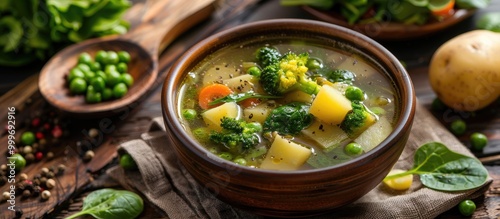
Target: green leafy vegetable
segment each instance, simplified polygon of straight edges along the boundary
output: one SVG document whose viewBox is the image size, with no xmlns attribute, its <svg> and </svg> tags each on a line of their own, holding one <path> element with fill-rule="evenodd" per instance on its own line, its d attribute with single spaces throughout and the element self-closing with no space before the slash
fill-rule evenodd
<svg viewBox="0 0 500 219">
<path fill-rule="evenodd" d="M 476 188 L 484 184 L 489 174 L 480 161 L 474 158 L 459 154 L 450 150 L 444 145 L 441 143 L 433 142 L 422 145 L 415 153 L 414 158 L 414 164 L 412 169 L 402 173 L 391 175 L 386 177 L 385 180 L 389 180 L 411 174 L 418 174 L 422 183 L 427 187 L 432 189 L 444 191 L 461 191 Z"/>
<path fill-rule="evenodd" d="M 143 211 L 143 201 L 141 197 L 134 193 L 129 191 L 123 190 L 106 189 L 97 190 L 92 192 L 84 199 L 82 211 L 72 215 L 65 219 L 70 219 L 78 217 L 84 215 L 89 214 L 96 218 L 114 219 L 135 218 Z"/>
<path fill-rule="evenodd" d="M 484 8 L 485 8 L 489 5 L 490 1 L 491 0 L 456 0 L 456 5 L 460 8 L 467 9 Z"/>
<path fill-rule="evenodd" d="M 496 12 L 497 13 L 490 12 L 492 13 L 487 13 L 480 17 L 476 24 L 477 28 L 482 29 L 489 30 L 495 32 L 500 32 L 500 13 Z"/>
<path fill-rule="evenodd" d="M 313 122 L 314 117 L 309 111 L 310 106 L 306 104 L 299 102 L 293 102 L 286 105 L 280 106 L 272 110 L 270 114 L 264 122 L 263 127 L 265 132 L 271 132 L 275 131 L 282 135 L 289 134 L 294 135 L 299 133 L 303 129 L 308 126 Z"/>
<path fill-rule="evenodd" d="M 114 34 L 124 34 L 128 29 L 128 23 L 121 19 L 126 10 L 130 7 L 131 3 L 127 0 L 49 0 L 42 1 L 38 0 L 2 0 L 0 4 L 0 65 L 9 66 L 18 66 L 27 64 L 36 60 L 46 60 L 58 50 L 67 45 L 85 40 L 91 38 Z"/>
<path fill-rule="evenodd" d="M 236 93 L 230 94 L 224 97 L 220 98 L 217 99 L 210 102 L 209 105 L 216 105 L 221 103 L 232 102 L 238 102 L 251 98 L 270 99 L 282 98 L 279 96 L 274 96 L 258 94 L 252 91 L 248 91 L 250 92 L 240 93 Z"/>
</svg>

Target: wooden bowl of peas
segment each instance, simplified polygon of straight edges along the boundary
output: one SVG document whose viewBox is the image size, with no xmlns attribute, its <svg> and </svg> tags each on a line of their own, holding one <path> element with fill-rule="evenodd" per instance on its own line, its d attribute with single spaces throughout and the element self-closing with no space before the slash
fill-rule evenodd
<svg viewBox="0 0 500 219">
<path fill-rule="evenodd" d="M 76 44 L 67 49 L 63 50 L 51 59 L 42 70 L 39 79 L 39 88 L 41 93 L 50 104 L 68 114 L 83 117 L 98 117 L 115 115 L 126 110 L 134 105 L 148 90 L 156 79 L 155 64 L 146 51 L 138 46 L 127 41 L 114 40 L 101 43 L 88 43 Z"/>
<path fill-rule="evenodd" d="M 218 198 L 232 205 L 260 215 L 276 217 L 308 217 L 334 211 L 340 207 L 352 203 L 377 186 L 393 167 L 403 150 L 410 132 L 415 111 L 416 98 L 410 78 L 402 65 L 389 51 L 373 40 L 359 33 L 340 26 L 318 21 L 295 19 L 275 19 L 246 24 L 216 34 L 195 45 L 173 64 L 165 81 L 161 97 L 165 125 L 171 141 L 165 143 L 173 146 L 175 153 L 188 172 L 204 187 Z"/>
</svg>

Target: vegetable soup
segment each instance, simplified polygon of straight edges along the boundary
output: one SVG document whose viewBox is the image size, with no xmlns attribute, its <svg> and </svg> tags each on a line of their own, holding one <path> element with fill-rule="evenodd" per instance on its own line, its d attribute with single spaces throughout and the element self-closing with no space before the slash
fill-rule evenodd
<svg viewBox="0 0 500 219">
<path fill-rule="evenodd" d="M 182 123 L 187 131 L 211 152 L 222 158 L 247 167 L 277 170 L 313 169 L 340 164 L 370 151 L 385 139 L 392 131 L 394 122 L 398 119 L 398 101 L 393 82 L 375 61 L 367 58 L 357 51 L 346 52 L 346 48 L 328 47 L 313 41 L 295 38 L 284 39 L 280 35 L 280 40 L 266 39 L 247 41 L 235 46 L 229 46 L 214 52 L 203 60 L 186 75 L 179 93 L 178 113 Z"/>
</svg>

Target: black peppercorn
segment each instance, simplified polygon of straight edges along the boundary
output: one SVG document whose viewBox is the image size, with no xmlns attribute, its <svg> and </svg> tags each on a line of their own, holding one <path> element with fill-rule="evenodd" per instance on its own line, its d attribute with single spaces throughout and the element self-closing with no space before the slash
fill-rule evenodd
<svg viewBox="0 0 500 219">
<path fill-rule="evenodd" d="M 23 191 L 22 196 L 23 198 L 27 198 L 31 196 L 31 194 L 30 190 L 27 189 Z"/>
<path fill-rule="evenodd" d="M 16 209 L 15 212 L 16 218 L 18 218 L 22 217 L 23 213 L 22 209 Z"/>
</svg>

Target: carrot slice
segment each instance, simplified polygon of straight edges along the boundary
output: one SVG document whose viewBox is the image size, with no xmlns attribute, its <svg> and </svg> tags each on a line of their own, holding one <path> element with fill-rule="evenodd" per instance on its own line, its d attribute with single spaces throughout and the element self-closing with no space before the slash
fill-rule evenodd
<svg viewBox="0 0 500 219">
<path fill-rule="evenodd" d="M 250 98 L 246 99 L 240 102 L 241 106 L 244 106 L 242 107 L 246 108 L 250 107 L 255 106 L 261 103 L 261 100 L 258 98 Z"/>
<path fill-rule="evenodd" d="M 216 99 L 227 96 L 233 92 L 228 86 L 221 84 L 211 84 L 201 89 L 200 94 L 199 92 L 198 100 L 199 106 L 203 109 L 207 109 L 217 106 L 215 105 L 209 105 L 209 103 Z"/>
<path fill-rule="evenodd" d="M 437 8 L 431 7 L 431 12 L 434 16 L 441 17 L 446 17 L 444 18 L 451 16 L 453 13 L 454 12 L 455 0 L 450 0 L 447 4 L 441 7 Z"/>
</svg>

